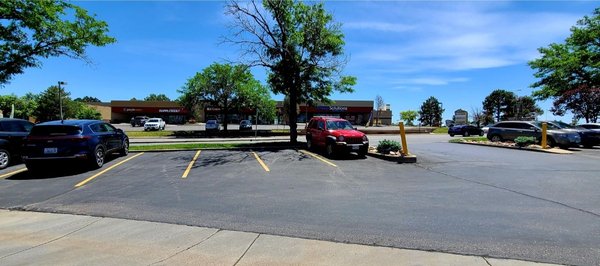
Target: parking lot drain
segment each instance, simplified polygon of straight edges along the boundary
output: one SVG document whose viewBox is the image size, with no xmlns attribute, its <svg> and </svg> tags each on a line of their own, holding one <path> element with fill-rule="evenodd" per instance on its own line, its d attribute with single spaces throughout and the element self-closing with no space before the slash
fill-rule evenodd
<svg viewBox="0 0 600 266">
<path fill-rule="evenodd" d="M 266 172 L 270 172 L 270 170 L 267 166 L 260 158 L 256 152 L 252 152 L 254 155 L 256 159 Z"/>
<path fill-rule="evenodd" d="M 1 175 L 0 174 L 0 179 L 2 179 L 8 177 L 9 177 L 18 173 L 19 173 L 23 172 L 27 170 L 27 168 L 22 168 L 17 170 Z"/>
<path fill-rule="evenodd" d="M 305 150 L 298 150 L 303 153 L 311 156 L 331 166 L 336 167 L 337 167 L 337 165 L 332 163 L 318 155 L 315 154 L 311 152 L 309 152 Z"/>
<path fill-rule="evenodd" d="M 126 162 L 144 154 L 143 152 L 140 153 L 135 155 L 111 166 L 100 172 L 86 179 L 75 185 L 75 189 L 76 188 L 80 187 L 86 184 L 95 178 L 101 175 L 118 166 Z"/>
<path fill-rule="evenodd" d="M 182 176 L 182 178 L 187 178 L 188 175 L 191 169 L 195 163 L 199 156 L 201 152 L 201 150 L 198 150 L 192 160 L 189 164 Z"/>
</svg>

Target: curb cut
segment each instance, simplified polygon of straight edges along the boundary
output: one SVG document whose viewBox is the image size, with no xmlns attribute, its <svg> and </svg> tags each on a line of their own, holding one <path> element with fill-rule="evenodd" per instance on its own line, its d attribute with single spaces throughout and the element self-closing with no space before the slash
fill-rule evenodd
<svg viewBox="0 0 600 266">
<path fill-rule="evenodd" d="M 511 149 L 516 150 L 520 150 L 537 152 L 555 154 L 562 155 L 566 155 L 573 154 L 573 152 L 572 151 L 564 150 L 562 152 L 558 152 L 550 150 L 534 149 L 528 148 L 524 148 L 505 146 L 499 146 L 483 144 L 479 143 L 465 142 L 448 142 L 450 143 L 465 144 L 470 145 L 481 146 L 497 148 Z"/>
</svg>

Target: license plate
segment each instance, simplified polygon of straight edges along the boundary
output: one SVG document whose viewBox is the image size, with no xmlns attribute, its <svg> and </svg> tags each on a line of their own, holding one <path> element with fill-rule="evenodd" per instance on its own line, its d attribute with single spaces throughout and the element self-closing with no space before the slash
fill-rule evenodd
<svg viewBox="0 0 600 266">
<path fill-rule="evenodd" d="M 352 150 L 359 150 L 360 146 L 352 146 Z"/>
<path fill-rule="evenodd" d="M 44 148 L 44 154 L 56 154 L 57 152 L 57 148 Z"/>
</svg>

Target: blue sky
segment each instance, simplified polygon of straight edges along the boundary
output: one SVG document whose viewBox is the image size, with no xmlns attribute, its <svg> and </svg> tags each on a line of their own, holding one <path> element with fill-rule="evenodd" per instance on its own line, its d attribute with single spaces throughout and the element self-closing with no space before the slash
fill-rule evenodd
<svg viewBox="0 0 600 266">
<path fill-rule="evenodd" d="M 534 82 L 533 72 L 526 63 L 539 56 L 537 48 L 556 42 L 561 42 L 570 34 L 569 30 L 582 16 L 591 14 L 597 3 L 586 1 L 326 1 L 325 7 L 342 26 L 346 42 L 345 51 L 349 61 L 343 73 L 357 77 L 358 81 L 353 94 L 334 94 L 330 98 L 344 100 L 373 100 L 378 94 L 392 107 L 395 122 L 399 119 L 399 112 L 405 110 L 418 110 L 423 101 L 432 95 L 438 98 L 445 108 L 444 119 L 450 119 L 454 110 L 461 108 L 470 112 L 473 108 L 481 108 L 481 102 L 493 89 L 506 89 L 521 95 L 531 95 L 530 84 Z M 16 77 L 2 89 L 2 94 L 14 93 L 20 96 L 28 92 L 39 93 L 60 80 L 68 83 L 66 88 L 73 97 L 94 96 L 104 101 L 129 99 L 133 97 L 140 99 L 152 93 L 163 93 L 174 100 L 180 95 L 176 92 L 193 75 L 214 62 L 237 61 L 239 57 L 239 48 L 228 44 L 220 44 L 221 37 L 229 33 L 227 26 L 231 20 L 224 13 L 224 1 L 185 1 L 181 2 L 159 1 L 85 1 L 75 3 L 108 22 L 111 36 L 117 37 L 117 43 L 104 47 L 90 47 L 88 51 L 92 64 L 67 58 L 44 58 L 42 68 L 31 68 Z M 538 103 L 546 112 L 540 119 L 555 119 L 549 111 L 551 101 Z M 253 71 L 257 79 L 265 83 L 265 70 L 256 67 Z M 571 116 L 567 115 L 561 119 L 570 122 Z M 274 95 L 279 101 L 284 96 Z"/>
</svg>

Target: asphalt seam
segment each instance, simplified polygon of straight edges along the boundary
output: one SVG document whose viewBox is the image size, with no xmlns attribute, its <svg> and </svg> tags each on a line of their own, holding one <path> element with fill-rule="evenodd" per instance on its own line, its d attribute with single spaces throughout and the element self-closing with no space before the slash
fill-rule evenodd
<svg viewBox="0 0 600 266">
<path fill-rule="evenodd" d="M 28 251 L 47 244 L 57 241 L 75 233 L 84 229 L 99 221 L 103 219 L 104 218 L 96 218 L 95 220 L 79 228 L 61 236 L 50 240 L 40 244 L 13 253 L 0 257 L 0 260 L 12 256 Z"/>
<path fill-rule="evenodd" d="M 528 194 L 507 188 L 498 186 L 477 181 L 457 176 L 446 173 L 442 171 L 437 171 L 425 166 L 417 165 L 416 166 L 426 170 L 432 172 L 444 175 L 452 178 L 461 180 L 498 189 L 503 190 L 517 194 L 527 197 L 544 201 L 556 204 L 571 209 L 585 213 L 589 214 L 598 218 L 600 218 L 600 214 L 594 213 L 594 212 L 579 208 L 563 203 L 556 201 Z"/>
<path fill-rule="evenodd" d="M 206 238 L 196 243 L 185 249 L 179 251 L 168 257 L 153 263 L 148 265 L 156 265 L 156 264 L 164 262 L 178 255 L 195 247 L 203 243 L 211 238 L 218 233 L 224 230 L 220 229 L 217 229 L 217 231 L 210 235 Z"/>
<path fill-rule="evenodd" d="M 249 250 L 254 244 L 256 241 L 261 235 L 260 233 L 259 233 L 246 249 L 240 257 L 233 265 L 234 266 L 236 266 L 243 258 Z"/>
<path fill-rule="evenodd" d="M 481 258 L 490 266 L 492 266 L 492 264 L 484 257 Z"/>
</svg>

